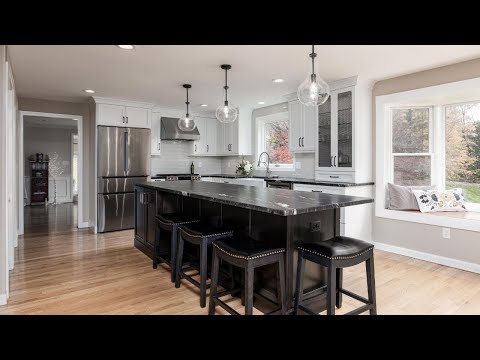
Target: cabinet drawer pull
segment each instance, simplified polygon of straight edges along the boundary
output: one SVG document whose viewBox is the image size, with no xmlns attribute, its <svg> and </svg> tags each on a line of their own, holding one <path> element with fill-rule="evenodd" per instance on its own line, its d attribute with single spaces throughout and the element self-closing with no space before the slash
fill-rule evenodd
<svg viewBox="0 0 480 360">
<path fill-rule="evenodd" d="M 122 123 L 125 123 L 125 116 L 122 116 Z"/>
<path fill-rule="evenodd" d="M 209 145 L 207 145 L 207 152 L 209 152 Z"/>
<path fill-rule="evenodd" d="M 128 125 L 128 115 L 126 118 L 126 122 Z"/>
<path fill-rule="evenodd" d="M 140 192 L 139 194 L 140 200 L 140 204 L 144 204 L 143 199 L 143 192 Z"/>
<path fill-rule="evenodd" d="M 300 148 L 301 146 L 301 137 L 298 138 L 298 144 Z"/>
<path fill-rule="evenodd" d="M 331 156 L 330 159 L 331 160 L 330 167 L 333 167 L 333 156 Z"/>
<path fill-rule="evenodd" d="M 335 178 L 335 179 L 340 177 L 338 176 L 334 176 L 330 175 L 329 177 L 331 178 Z"/>
<path fill-rule="evenodd" d="M 304 147 L 304 137 L 302 137 L 302 147 Z"/>
<path fill-rule="evenodd" d="M 225 184 L 229 184 L 231 182 L 225 181 L 224 182 Z"/>
<path fill-rule="evenodd" d="M 195 152 L 197 152 L 197 144 L 195 144 Z"/>
<path fill-rule="evenodd" d="M 336 157 L 338 156 L 334 156 L 334 167 L 337 167 L 336 161 Z"/>
<path fill-rule="evenodd" d="M 312 192 L 317 192 L 321 193 L 324 191 L 316 190 L 312 190 Z"/>
<path fill-rule="evenodd" d="M 158 143 L 157 148 L 157 150 L 160 150 L 160 143 Z"/>
</svg>

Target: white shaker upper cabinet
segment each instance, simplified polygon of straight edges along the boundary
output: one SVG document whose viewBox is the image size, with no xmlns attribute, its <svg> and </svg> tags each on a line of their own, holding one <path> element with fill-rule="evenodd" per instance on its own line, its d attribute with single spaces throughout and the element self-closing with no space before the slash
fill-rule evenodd
<svg viewBox="0 0 480 360">
<path fill-rule="evenodd" d="M 245 108 L 239 110 L 238 118 L 232 123 L 219 123 L 217 129 L 217 154 L 225 156 L 244 155 L 252 155 L 252 136 L 251 132 L 252 120 L 252 109 Z"/>
<path fill-rule="evenodd" d="M 136 107 L 126 106 L 125 111 L 126 123 L 127 127 L 142 128 L 151 128 L 150 121 L 150 113 L 151 113 L 149 109 Z"/>
<path fill-rule="evenodd" d="M 97 125 L 139 128 L 151 128 L 151 112 L 152 104 L 133 102 L 122 100 L 94 97 L 96 104 L 96 121 Z"/>
<path fill-rule="evenodd" d="M 151 155 L 160 155 L 161 153 L 161 141 L 160 137 L 161 133 L 161 121 L 160 123 L 161 118 L 161 114 L 157 112 L 153 112 L 155 113 L 152 113 L 151 128 Z"/>
<path fill-rule="evenodd" d="M 97 125 L 116 126 L 125 126 L 124 109 L 126 108 L 123 106 L 107 104 L 98 104 L 97 109 Z"/>
<path fill-rule="evenodd" d="M 309 107 L 302 104 L 297 100 L 289 101 L 289 150 L 294 153 L 307 152 L 315 152 L 315 107 Z"/>
<path fill-rule="evenodd" d="M 371 118 L 372 90 L 367 82 L 363 83 L 357 81 L 357 77 L 337 81 L 330 84 L 330 96 L 326 103 L 317 107 L 316 125 L 318 131 L 314 131 L 316 139 L 315 179 L 320 180 L 343 182 L 372 182 L 372 143 Z"/>
</svg>

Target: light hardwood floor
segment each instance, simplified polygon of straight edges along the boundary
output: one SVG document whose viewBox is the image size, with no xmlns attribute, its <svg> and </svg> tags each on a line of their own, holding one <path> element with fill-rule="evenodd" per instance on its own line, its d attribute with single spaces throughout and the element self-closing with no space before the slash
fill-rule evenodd
<svg viewBox="0 0 480 360">
<path fill-rule="evenodd" d="M 198 290 L 186 281 L 179 290 L 170 282 L 169 271 L 161 266 L 153 271 L 150 259 L 133 247 L 133 231 L 127 231 L 93 235 L 89 230 L 75 230 L 76 207 L 68 203 L 54 207 L 27 208 L 25 236 L 19 240 L 19 245 L 16 251 L 16 263 L 10 277 L 10 297 L 8 305 L 0 307 L 0 314 L 206 314 L 209 310 L 199 308 Z M 480 314 L 480 275 L 376 250 L 375 256 L 378 314 Z M 345 270 L 344 287 L 366 297 L 366 283 L 364 266 L 357 266 Z M 360 304 L 344 296 L 344 306 L 336 313 L 343 314 Z M 233 299 L 229 302 L 240 311 L 239 299 Z"/>
</svg>

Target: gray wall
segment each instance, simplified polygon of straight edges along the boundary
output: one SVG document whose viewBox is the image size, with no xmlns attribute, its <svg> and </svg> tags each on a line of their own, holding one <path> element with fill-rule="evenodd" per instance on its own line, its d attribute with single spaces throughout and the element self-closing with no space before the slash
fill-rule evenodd
<svg viewBox="0 0 480 360">
<path fill-rule="evenodd" d="M 88 103 L 75 103 L 56 101 L 18 97 L 18 106 L 20 111 L 27 111 L 75 115 L 80 115 L 83 119 L 83 171 L 82 178 L 83 182 L 82 189 L 80 189 L 83 200 L 83 221 L 88 221 L 89 217 L 89 197 L 91 186 L 90 174 L 92 169 L 90 156 L 94 156 L 94 143 L 92 139 L 93 147 L 90 141 L 90 129 L 91 119 L 89 107 Z"/>
<path fill-rule="evenodd" d="M 153 175 L 161 173 L 190 173 L 190 166 L 193 161 L 195 168 L 195 173 L 204 174 L 217 174 L 221 172 L 221 165 L 222 161 L 220 157 L 191 157 L 193 142 L 189 141 L 177 141 L 163 140 L 161 143 L 161 156 L 152 156 L 151 161 L 151 174 Z"/>
<path fill-rule="evenodd" d="M 72 134 L 76 134 L 78 130 L 72 129 L 68 129 L 44 127 L 24 127 L 24 144 L 25 166 L 25 176 L 31 176 L 31 173 L 28 161 L 28 157 L 32 154 L 39 153 L 48 154 L 51 158 L 52 152 L 57 152 L 62 159 L 69 162 L 61 176 L 71 176 L 71 166 Z"/>
<path fill-rule="evenodd" d="M 441 233 L 441 227 L 374 217 L 373 237 L 375 241 L 395 246 L 474 263 L 480 264 L 480 233 L 455 229 L 451 229 L 451 239 L 443 239 Z M 385 80 L 376 83 L 373 89 L 373 109 L 375 109 L 375 96 L 383 95 L 469 79 L 480 77 L 480 58 L 464 62 Z M 375 139 L 375 118 L 372 131 Z M 375 164 L 375 147 L 373 153 L 373 164 Z"/>
</svg>

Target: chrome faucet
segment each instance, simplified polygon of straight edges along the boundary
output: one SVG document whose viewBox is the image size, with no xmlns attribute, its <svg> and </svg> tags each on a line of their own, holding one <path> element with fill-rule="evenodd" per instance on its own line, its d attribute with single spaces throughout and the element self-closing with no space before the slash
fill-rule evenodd
<svg viewBox="0 0 480 360">
<path fill-rule="evenodd" d="M 257 166 L 260 166 L 261 162 L 262 164 L 261 158 L 263 154 L 266 154 L 267 156 L 267 163 L 263 162 L 263 164 L 266 164 L 266 176 L 267 178 L 271 177 L 271 172 L 269 168 L 270 161 L 270 157 L 268 153 L 264 151 L 259 156 L 258 162 Z"/>
</svg>

